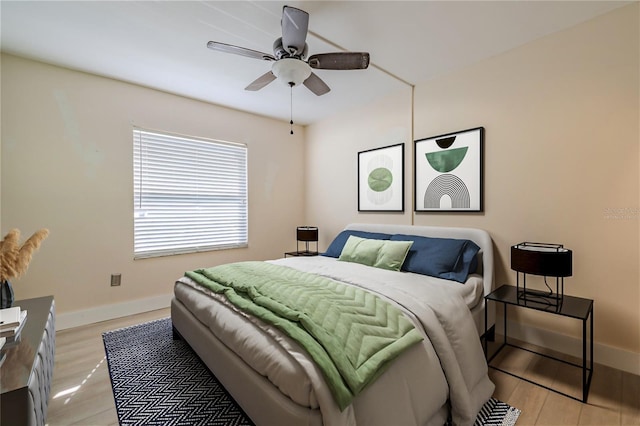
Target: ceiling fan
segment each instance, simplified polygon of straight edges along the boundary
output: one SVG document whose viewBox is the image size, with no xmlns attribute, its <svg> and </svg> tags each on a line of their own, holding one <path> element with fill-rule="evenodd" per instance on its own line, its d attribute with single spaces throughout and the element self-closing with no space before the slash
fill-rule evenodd
<svg viewBox="0 0 640 426">
<path fill-rule="evenodd" d="M 282 37 L 277 38 L 273 44 L 273 55 L 233 45 L 213 41 L 209 41 L 207 45 L 210 49 L 261 60 L 272 61 L 272 69 L 258 78 L 247 86 L 244 90 L 255 91 L 260 90 L 277 78 L 292 87 L 303 84 L 318 97 L 331 91 L 325 82 L 314 73 L 311 69 L 334 70 L 345 70 L 366 69 L 369 64 L 369 53 L 363 52 L 345 52 L 323 53 L 311 55 L 307 60 L 308 47 L 306 40 L 308 30 L 309 14 L 303 10 L 284 5 L 281 19 Z"/>
</svg>

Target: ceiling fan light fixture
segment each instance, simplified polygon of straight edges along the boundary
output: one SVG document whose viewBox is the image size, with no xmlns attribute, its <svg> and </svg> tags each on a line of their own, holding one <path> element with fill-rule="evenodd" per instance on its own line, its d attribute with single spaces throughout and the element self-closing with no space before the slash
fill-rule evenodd
<svg viewBox="0 0 640 426">
<path fill-rule="evenodd" d="M 369 52 L 338 52 L 314 54 L 307 59 L 308 47 L 306 40 L 308 30 L 309 14 L 301 9 L 285 5 L 283 9 L 281 21 L 282 37 L 278 37 L 273 44 L 273 55 L 234 45 L 213 41 L 208 42 L 207 47 L 213 50 L 248 57 L 253 59 L 273 61 L 272 69 L 259 77 L 247 86 L 244 90 L 253 91 L 260 90 L 276 79 L 280 81 L 291 88 L 302 84 L 317 96 L 322 96 L 331 90 L 327 84 L 316 74 L 311 70 L 357 70 L 366 69 L 369 65 Z"/>
<path fill-rule="evenodd" d="M 293 58 L 283 58 L 273 63 L 272 68 L 272 73 L 280 80 L 286 84 L 296 86 L 303 83 L 311 74 L 311 68 L 307 63 L 301 60 Z"/>
</svg>

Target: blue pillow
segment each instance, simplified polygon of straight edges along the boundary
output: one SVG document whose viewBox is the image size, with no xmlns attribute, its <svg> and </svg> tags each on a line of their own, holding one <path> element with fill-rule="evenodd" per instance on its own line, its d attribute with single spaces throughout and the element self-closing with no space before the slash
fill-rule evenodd
<svg viewBox="0 0 640 426">
<path fill-rule="evenodd" d="M 480 248 L 477 244 L 472 241 L 468 240 L 467 243 L 463 249 L 462 258 L 463 265 L 468 265 L 468 274 L 476 273 L 478 266 L 478 255 Z"/>
<path fill-rule="evenodd" d="M 338 234 L 329 246 L 326 251 L 327 252 L 321 254 L 321 255 L 330 257 L 339 258 L 340 255 L 349 236 L 353 235 L 362 238 L 370 239 L 387 240 L 391 239 L 391 235 L 389 234 L 370 232 L 351 230 L 344 230 Z"/>
<path fill-rule="evenodd" d="M 414 241 L 401 270 L 462 282 L 466 281 L 469 273 L 474 272 L 477 267 L 476 255 L 480 249 L 474 242 L 468 240 L 424 237 L 420 236 L 395 234 L 390 240 Z"/>
</svg>

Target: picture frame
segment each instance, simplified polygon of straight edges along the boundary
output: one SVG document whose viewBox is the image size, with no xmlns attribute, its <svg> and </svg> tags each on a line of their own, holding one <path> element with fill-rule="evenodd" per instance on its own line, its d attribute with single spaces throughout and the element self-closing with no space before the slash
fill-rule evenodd
<svg viewBox="0 0 640 426">
<path fill-rule="evenodd" d="M 358 212 L 404 212 L 404 142 L 393 145 L 358 152 Z"/>
<path fill-rule="evenodd" d="M 414 140 L 414 212 L 482 212 L 484 208 L 483 199 L 483 172 L 484 128 L 479 127 L 418 140 Z"/>
</svg>

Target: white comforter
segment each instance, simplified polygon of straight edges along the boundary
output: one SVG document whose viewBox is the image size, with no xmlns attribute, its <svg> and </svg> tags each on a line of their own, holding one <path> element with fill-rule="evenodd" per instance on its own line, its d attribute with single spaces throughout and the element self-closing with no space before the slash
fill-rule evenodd
<svg viewBox="0 0 640 426">
<path fill-rule="evenodd" d="M 320 256 L 278 259 L 274 263 L 325 276 L 369 289 L 394 303 L 412 319 L 416 327 L 426 337 L 424 342 L 409 349 L 391 364 L 387 371 L 356 398 L 351 406 L 340 413 L 319 371 L 300 347 L 273 327 L 251 318 L 224 302 L 224 298 L 214 295 L 182 277 L 176 285 L 175 295 L 231 349 L 297 403 L 313 408 L 320 407 L 325 425 L 393 425 L 426 424 L 443 419 L 436 414 L 449 398 L 451 406 L 451 418 L 455 425 L 472 424 L 483 403 L 492 396 L 494 388 L 487 375 L 487 366 L 475 326 L 464 296 L 477 290 L 461 290 L 462 284 L 440 280 L 429 280 L 419 275 L 382 270 Z M 202 306 L 203 297 L 225 305 L 229 308 L 212 310 Z M 241 317 L 248 321 L 237 321 Z"/>
</svg>

